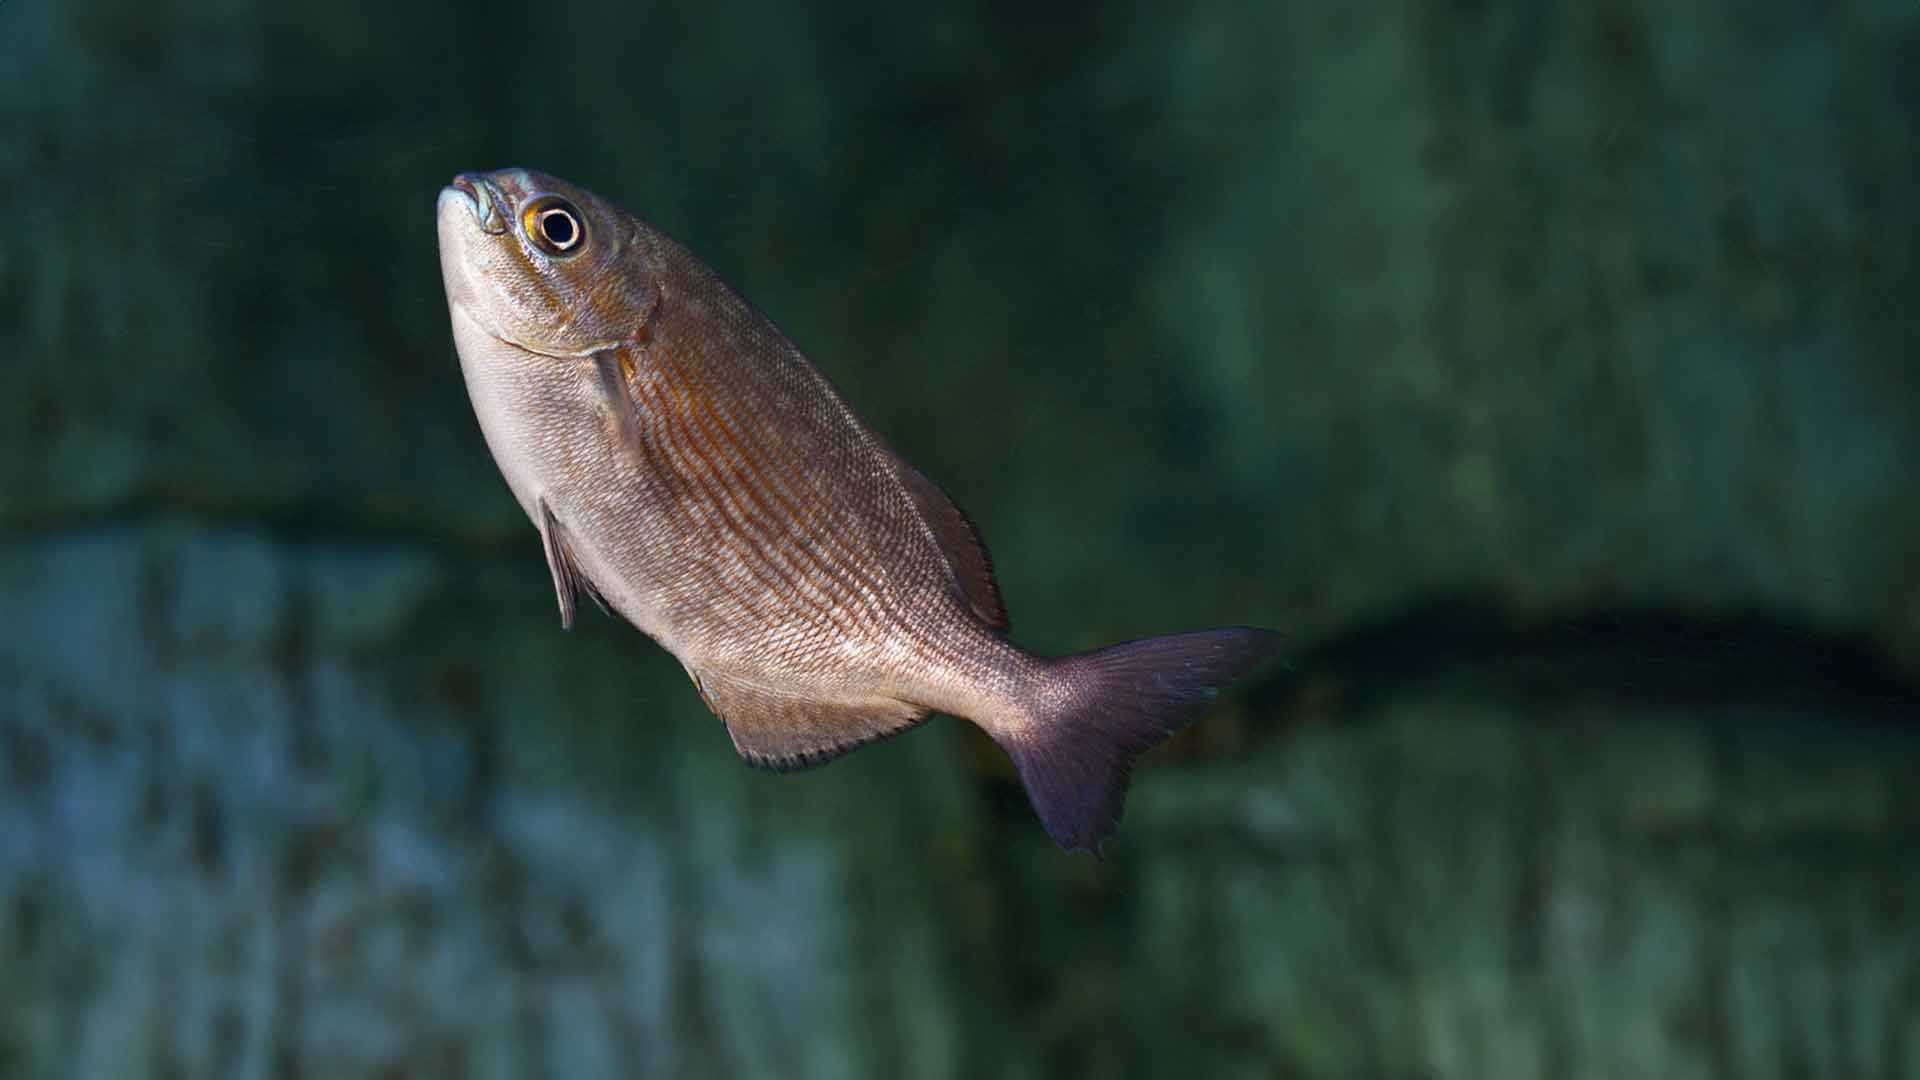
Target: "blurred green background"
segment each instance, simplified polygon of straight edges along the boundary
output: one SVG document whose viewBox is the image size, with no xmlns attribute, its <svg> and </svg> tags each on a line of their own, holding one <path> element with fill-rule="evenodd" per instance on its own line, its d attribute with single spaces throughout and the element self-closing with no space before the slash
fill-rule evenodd
<svg viewBox="0 0 1920 1080">
<path fill-rule="evenodd" d="M 577 3 L 420 5 L 8 0 L 0 4 L 0 1029 L 0 1077 L 995 1076 L 1913 1078 L 1920 1070 L 1920 11 L 1911 0 L 866 5 Z M 563 635 L 537 541 L 486 455 L 454 361 L 435 250 L 434 195 L 453 172 L 514 164 L 554 171 L 625 203 L 700 253 L 788 330 L 884 434 L 980 521 L 1023 643 L 1044 652 L 1229 621 L 1287 630 L 1293 657 L 1146 763 L 1105 862 L 1052 849 L 994 749 L 946 719 L 805 775 L 746 770 L 670 656 L 597 613 Z"/>
</svg>

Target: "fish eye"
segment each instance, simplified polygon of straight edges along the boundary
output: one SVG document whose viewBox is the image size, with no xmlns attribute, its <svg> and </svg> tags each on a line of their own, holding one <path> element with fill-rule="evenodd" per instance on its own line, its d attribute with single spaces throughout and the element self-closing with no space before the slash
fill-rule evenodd
<svg viewBox="0 0 1920 1080">
<path fill-rule="evenodd" d="M 582 248 L 585 238 L 585 229 L 577 210 L 565 200 L 551 197 L 531 203 L 523 213 L 523 230 L 536 245 L 549 255 L 562 256 L 575 254 Z"/>
</svg>

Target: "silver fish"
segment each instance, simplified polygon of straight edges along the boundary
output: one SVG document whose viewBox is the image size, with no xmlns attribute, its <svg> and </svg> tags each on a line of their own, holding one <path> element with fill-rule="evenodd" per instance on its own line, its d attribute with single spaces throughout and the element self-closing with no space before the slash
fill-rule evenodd
<svg viewBox="0 0 1920 1080">
<path fill-rule="evenodd" d="M 686 250 L 623 208 L 551 175 L 512 169 L 458 175 L 437 200 L 439 244 L 453 334 L 470 397 L 488 445 L 513 494 L 538 530 L 566 627 L 582 592 L 611 608 L 676 656 L 747 762 L 776 769 L 810 766 L 909 728 L 936 711 L 979 725 L 1009 754 L 1048 833 L 1063 849 L 1095 851 L 1119 821 L 1132 760 L 1204 710 L 1220 689 L 1276 653 L 1276 633 L 1240 626 L 1155 637 L 1061 658 L 1035 656 L 1007 640 L 1007 616 L 977 529 L 942 490 L 898 456 L 772 322 Z"/>
</svg>

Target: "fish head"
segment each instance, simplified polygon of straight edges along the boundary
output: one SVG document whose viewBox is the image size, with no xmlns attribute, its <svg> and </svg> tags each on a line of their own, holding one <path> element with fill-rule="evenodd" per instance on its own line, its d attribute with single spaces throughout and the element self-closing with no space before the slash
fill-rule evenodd
<svg viewBox="0 0 1920 1080">
<path fill-rule="evenodd" d="M 557 177 L 522 168 L 461 174 L 439 193 L 437 209 L 439 248 L 449 305 L 488 335 L 532 353 L 556 357 L 583 357 L 639 339 L 658 298 L 652 239 L 645 226 L 625 210 Z"/>
</svg>

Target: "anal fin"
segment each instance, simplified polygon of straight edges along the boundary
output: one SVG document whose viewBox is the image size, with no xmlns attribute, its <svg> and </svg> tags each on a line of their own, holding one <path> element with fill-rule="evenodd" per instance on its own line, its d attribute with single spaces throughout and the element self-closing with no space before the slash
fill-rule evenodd
<svg viewBox="0 0 1920 1080">
<path fill-rule="evenodd" d="M 929 710 L 883 697 L 857 703 L 819 702 L 784 695 L 724 676 L 701 672 L 689 666 L 688 671 L 707 706 L 724 722 L 738 754 L 754 767 L 785 771 L 817 766 L 859 747 L 909 729 L 927 716 Z"/>
</svg>

